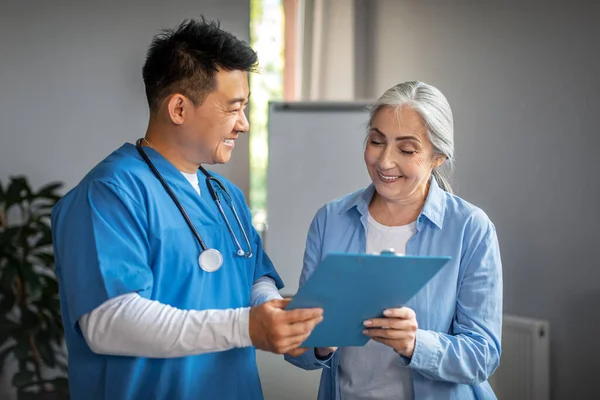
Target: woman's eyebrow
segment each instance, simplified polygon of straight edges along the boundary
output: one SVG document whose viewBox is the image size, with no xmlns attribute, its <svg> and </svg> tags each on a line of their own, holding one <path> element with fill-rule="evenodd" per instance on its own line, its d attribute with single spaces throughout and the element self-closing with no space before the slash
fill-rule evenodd
<svg viewBox="0 0 600 400">
<path fill-rule="evenodd" d="M 417 136 L 409 135 L 402 135 L 404 136 L 399 136 L 395 137 L 396 142 L 397 141 L 410 140 L 415 141 L 419 143 L 421 142 Z M 386 136 L 381 130 L 375 127 L 370 129 L 373 131 L 384 137 Z"/>
</svg>

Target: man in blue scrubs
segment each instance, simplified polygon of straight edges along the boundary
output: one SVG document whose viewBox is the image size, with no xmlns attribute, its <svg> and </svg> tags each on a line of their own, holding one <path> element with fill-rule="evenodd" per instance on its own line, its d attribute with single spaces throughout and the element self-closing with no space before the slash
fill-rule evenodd
<svg viewBox="0 0 600 400">
<path fill-rule="evenodd" d="M 285 310 L 287 303 L 277 292 L 284 285 L 262 247 L 241 191 L 223 177 L 212 174 L 223 184 L 224 190 L 198 169 L 201 164 L 227 163 L 238 137 L 250 128 L 244 112 L 249 97 L 248 74 L 256 69 L 258 55 L 246 44 L 206 20 L 185 22 L 175 30 L 164 31 L 153 40 L 142 72 L 151 116 L 140 148 L 127 142 L 94 167 L 77 186 L 66 195 L 53 210 L 52 221 L 57 270 L 69 358 L 69 374 L 72 399 L 263 399 L 255 358 L 255 348 L 282 354 L 300 354 L 298 347 L 322 318 L 322 309 Z M 222 266 L 214 271 L 199 264 L 199 255 L 205 251 L 177 205 L 182 207 L 207 249 L 217 249 L 222 255 Z M 209 183 L 222 199 L 222 213 L 211 196 Z M 154 166 L 177 200 L 172 199 L 150 165 Z M 248 243 L 253 254 L 249 258 L 237 252 L 249 253 Z M 239 225 L 232 208 L 239 212 Z"/>
</svg>

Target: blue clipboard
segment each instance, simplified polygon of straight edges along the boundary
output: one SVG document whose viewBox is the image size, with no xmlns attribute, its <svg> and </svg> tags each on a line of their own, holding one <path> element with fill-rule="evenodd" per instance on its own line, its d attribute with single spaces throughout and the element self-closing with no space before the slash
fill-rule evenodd
<svg viewBox="0 0 600 400">
<path fill-rule="evenodd" d="M 400 256 L 393 253 L 371 254 L 333 253 L 327 255 L 285 309 L 308 308 L 323 308 L 324 317 L 301 347 L 322 347 L 363 346 L 371 339 L 362 333 L 364 329 L 363 320 L 383 316 L 384 309 L 403 307 L 452 257 L 408 256 Z"/>
</svg>

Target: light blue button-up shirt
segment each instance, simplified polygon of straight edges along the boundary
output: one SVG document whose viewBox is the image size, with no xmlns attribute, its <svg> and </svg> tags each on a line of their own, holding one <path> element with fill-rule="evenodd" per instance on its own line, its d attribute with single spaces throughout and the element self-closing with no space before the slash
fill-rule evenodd
<svg viewBox="0 0 600 400">
<path fill-rule="evenodd" d="M 451 256 L 452 260 L 421 290 L 405 305 L 415 311 L 419 328 L 416 334 L 416 345 L 412 359 L 399 358 L 412 370 L 414 394 L 416 400 L 433 399 L 497 399 L 486 379 L 498 368 L 501 350 L 502 300 L 502 277 L 501 260 L 495 227 L 483 211 L 456 196 L 443 191 L 432 176 L 427 199 L 417 221 L 417 233 L 407 242 L 406 255 Z M 308 233 L 300 286 L 308 279 L 323 258 L 330 252 L 365 253 L 368 206 L 376 189 L 372 186 L 326 204 L 319 210 L 313 220 Z M 296 358 L 285 356 L 288 361 L 304 369 L 323 369 L 318 400 L 340 400 L 338 379 L 339 351 L 323 361 L 317 359 L 312 350 Z"/>
</svg>

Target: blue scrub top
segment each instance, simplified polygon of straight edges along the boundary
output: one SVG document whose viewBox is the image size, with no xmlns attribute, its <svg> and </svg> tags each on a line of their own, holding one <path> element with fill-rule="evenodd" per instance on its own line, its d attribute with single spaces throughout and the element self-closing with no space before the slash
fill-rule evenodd
<svg viewBox="0 0 600 400">
<path fill-rule="evenodd" d="M 279 289 L 284 286 L 267 254 L 263 251 L 260 238 L 251 224 L 251 216 L 241 191 L 223 177 L 214 175 L 226 186 L 253 247 L 254 257 L 247 259 L 236 255 L 237 248 L 207 188 L 204 175 L 198 171 L 201 197 L 175 167 L 157 152 L 148 147 L 143 148 L 182 204 L 207 246 L 218 249 L 224 256 L 223 268 L 211 273 L 205 272 L 198 265 L 200 246 L 174 203 L 132 144 L 126 143 L 100 163 L 72 190 L 63 197 L 52 211 L 52 226 L 62 313 L 69 359 L 69 375 L 72 399 L 263 399 L 253 347 L 179 358 L 161 359 L 99 355 L 92 352 L 85 341 L 77 324 L 78 319 L 111 298 L 135 291 L 142 296 L 184 310 L 220 309 L 249 307 L 251 287 L 255 280 L 266 275 L 274 278 Z M 243 248 L 247 245 L 228 205 L 222 200 L 224 210 Z"/>
</svg>

